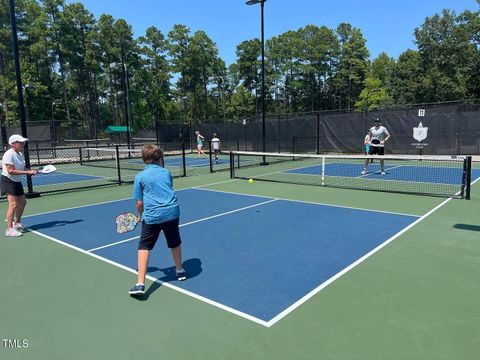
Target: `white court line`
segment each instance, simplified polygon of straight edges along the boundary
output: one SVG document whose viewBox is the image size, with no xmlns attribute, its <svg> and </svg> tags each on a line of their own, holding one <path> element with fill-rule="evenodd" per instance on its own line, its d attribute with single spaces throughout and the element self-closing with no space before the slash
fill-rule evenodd
<svg viewBox="0 0 480 360">
<path fill-rule="evenodd" d="M 58 212 L 68 210 L 78 209 L 88 207 L 106 204 L 123 201 L 128 200 L 132 200 L 133 198 L 131 197 L 127 197 L 129 198 L 124 198 L 95 203 L 66 208 L 59 209 L 28 215 L 23 215 L 22 218 L 32 217 L 35 216 Z M 238 179 L 231 179 L 229 180 L 217 182 L 201 185 L 188 187 L 186 188 L 176 189 L 175 192 L 177 192 L 187 190 L 196 189 L 204 186 L 208 186 L 231 182 L 238 181 L 240 180 Z"/>
<path fill-rule="evenodd" d="M 267 322 L 240 311 L 194 293 L 166 282 L 164 282 L 148 274 L 146 278 L 161 285 L 174 290 L 206 303 L 214 306 L 238 316 L 267 327 Z M 137 271 L 133 270 L 133 269 L 108 259 L 93 253 L 87 251 L 70 244 L 57 239 L 34 230 L 28 231 L 31 232 L 65 246 L 109 264 L 127 271 L 133 274 L 137 274 Z"/>
<path fill-rule="evenodd" d="M 277 197 L 273 197 L 261 195 L 250 194 L 238 193 L 220 190 L 212 189 L 197 189 L 199 190 L 215 192 L 231 194 L 238 195 L 256 197 L 275 199 L 290 202 L 295 202 L 309 204 L 325 206 L 331 206 L 331 207 L 348 209 L 357 210 L 371 212 L 389 214 L 403 216 L 414 217 L 418 218 L 421 216 L 419 215 L 393 212 L 387 211 L 370 209 L 353 207 L 347 206 L 339 205 L 324 203 L 314 202 L 292 199 Z"/>
<path fill-rule="evenodd" d="M 407 182 L 417 184 L 437 184 L 445 186 L 457 186 L 461 184 L 456 183 L 449 183 L 430 181 L 419 181 L 414 179 L 410 180 L 400 179 L 389 179 L 387 173 L 384 177 L 380 178 L 375 178 L 372 180 L 378 180 L 394 182 Z M 419 167 L 415 165 L 409 165 L 403 164 L 387 168 L 385 168 L 385 173 L 386 171 L 402 167 Z M 366 178 L 371 175 L 378 175 L 380 171 L 374 172 L 367 172 L 366 174 L 358 176 L 357 178 Z M 427 167 L 434 169 L 446 169 L 441 167 Z M 458 168 L 451 168 L 455 170 L 461 170 Z M 340 176 L 334 176 L 337 177 L 342 177 Z M 371 179 L 373 178 L 368 178 Z"/>
<path fill-rule="evenodd" d="M 334 281 L 352 269 L 399 236 L 404 233 L 449 202 L 453 198 L 449 198 L 424 215 L 420 218 L 376 248 L 371 251 L 343 270 L 325 282 L 288 308 L 283 311 L 271 320 L 267 322 L 206 298 L 170 284 L 164 282 L 149 275 L 146 276 L 150 280 L 204 302 L 261 325 L 269 328 L 298 307 Z M 33 233 L 95 258 L 137 275 L 135 270 L 100 256 L 54 238 L 34 230 L 29 231 Z M 109 203 L 122 200 L 111 201 L 83 206 L 79 206 L 78 208 Z M 215 184 L 237 181 L 237 178 L 232 180 L 224 181 L 210 184 L 200 185 L 207 186 Z M 180 190 L 194 189 L 201 186 L 186 188 Z M 244 195 L 262 197 L 258 195 L 239 194 Z M 210 189 L 202 189 L 208 191 L 218 191 Z M 480 178 L 477 178 L 472 184 L 476 183 Z M 269 198 L 264 195 L 263 198 Z M 56 210 L 61 211 L 66 209 Z M 329 204 L 324 205 L 333 206 Z M 131 199 L 129 198 L 123 200 Z"/>
<path fill-rule="evenodd" d="M 289 307 L 267 322 L 267 327 L 270 327 L 290 313 L 336 280 L 357 266 L 371 256 L 416 225 L 435 212 L 452 200 L 454 197 L 450 197 L 425 214 L 414 222 L 378 246 L 338 273 L 333 276 Z M 470 184 L 475 184 L 480 178 L 478 178 Z"/>
<path fill-rule="evenodd" d="M 266 201 L 248 206 L 225 212 L 207 217 L 189 222 L 184 224 L 179 225 L 179 227 L 183 227 L 186 226 L 200 222 L 206 221 L 211 219 L 223 216 L 230 214 L 248 209 L 259 206 L 279 200 L 280 199 L 273 199 Z M 137 236 L 129 239 L 124 240 L 113 243 L 108 244 L 103 246 L 88 250 L 88 252 L 92 252 L 98 250 L 114 246 L 123 243 L 139 238 L 141 236 Z"/>
<path fill-rule="evenodd" d="M 136 239 L 140 237 L 141 236 L 137 236 L 133 237 L 116 242 L 105 245 L 95 248 L 87 250 L 85 251 L 90 252 L 94 252 L 101 249 L 112 246 L 117 245 L 131 241 Z"/>
<path fill-rule="evenodd" d="M 319 286 L 290 306 L 276 316 L 274 318 L 267 322 L 267 327 L 270 327 L 293 311 L 323 289 L 360 264 L 374 254 L 397 238 L 430 215 L 442 207 L 449 202 L 453 198 L 448 198 L 440 204 L 412 223 L 366 254 L 324 282 Z"/>
<path fill-rule="evenodd" d="M 372 172 L 371 173 L 367 172 L 368 173 L 358 176 L 356 177 L 358 178 L 365 178 L 371 175 L 374 175 L 380 173 L 381 169 L 380 171 Z M 403 165 L 398 165 L 393 167 L 387 168 L 385 168 L 384 171 L 391 170 L 396 168 L 403 167 Z M 380 166 L 379 164 L 378 166 Z"/>
<path fill-rule="evenodd" d="M 215 185 L 227 183 L 231 182 L 240 181 L 240 179 L 236 178 L 235 179 L 231 179 L 223 181 L 216 182 L 208 184 L 201 185 L 197 186 L 193 186 L 187 189 L 195 189 L 202 188 L 202 187 Z"/>
</svg>

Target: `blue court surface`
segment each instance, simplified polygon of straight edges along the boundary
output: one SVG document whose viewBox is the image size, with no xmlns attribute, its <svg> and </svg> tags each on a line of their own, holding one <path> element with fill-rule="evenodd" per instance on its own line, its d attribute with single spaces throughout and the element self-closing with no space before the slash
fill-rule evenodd
<svg viewBox="0 0 480 360">
<path fill-rule="evenodd" d="M 300 304 L 303 298 L 320 287 L 324 283 L 417 220 L 417 216 L 331 206 L 302 202 L 197 189 L 186 189 L 177 191 L 181 209 L 181 231 L 184 266 L 188 275 L 187 281 L 179 282 L 175 279 L 173 260 L 162 235 L 151 255 L 149 266 L 149 275 L 202 300 L 246 318 L 268 326 L 269 322 L 284 315 Z M 132 199 L 62 210 L 25 217 L 24 222 L 31 230 L 135 270 L 137 265 L 137 247 L 140 225 L 131 233 L 119 234 L 115 231 L 115 216 L 126 211 L 133 211 L 134 203 Z M 125 284 L 125 293 L 118 296 L 127 296 L 127 290 L 137 279 L 132 275 L 132 283 Z M 372 228 L 376 231 L 365 231 Z"/>
<path fill-rule="evenodd" d="M 325 176 L 348 177 L 356 177 L 366 179 L 374 179 L 391 180 L 432 183 L 445 184 L 462 184 L 463 170 L 459 168 L 424 167 L 420 166 L 404 165 L 390 165 L 385 161 L 385 176 L 380 175 L 380 167 L 379 163 L 370 164 L 366 175 L 361 175 L 364 165 L 361 163 L 356 164 L 352 163 L 325 163 Z M 286 172 L 290 173 L 308 175 L 321 175 L 322 171 L 321 165 L 315 165 L 293 169 Z M 480 169 L 472 169 L 472 182 L 480 177 Z"/>
<path fill-rule="evenodd" d="M 87 175 L 71 173 L 65 173 L 58 171 L 47 174 L 39 173 L 36 175 L 31 177 L 33 186 L 40 186 L 71 182 L 85 181 L 98 179 L 101 177 L 95 176 Z M 25 177 L 22 177 L 22 185 L 27 188 L 27 182 Z"/>
</svg>

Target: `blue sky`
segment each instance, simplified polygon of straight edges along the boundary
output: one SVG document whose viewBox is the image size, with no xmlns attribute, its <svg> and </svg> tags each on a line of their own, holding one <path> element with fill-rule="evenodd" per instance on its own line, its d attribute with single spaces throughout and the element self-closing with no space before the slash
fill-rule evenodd
<svg viewBox="0 0 480 360">
<path fill-rule="evenodd" d="M 265 4 L 265 39 L 276 36 L 290 30 L 295 30 L 310 24 L 334 28 L 342 22 L 347 22 L 360 29 L 367 40 L 367 46 L 373 59 L 382 51 L 395 58 L 409 48 L 415 48 L 413 30 L 422 24 L 427 16 L 432 16 L 446 8 L 455 10 L 458 14 L 467 9 L 476 11 L 479 7 L 475 0 L 337 0 L 267 0 Z M 247 6 L 243 0 L 91 0 L 81 0 L 85 7 L 94 14 L 97 19 L 102 13 L 111 14 L 115 19 L 124 18 L 132 27 L 136 37 L 141 36 L 149 26 L 155 26 L 166 35 L 172 28 L 174 24 L 182 24 L 188 26 L 192 31 L 203 30 L 217 45 L 221 57 L 228 65 L 236 61 L 236 45 L 245 40 L 260 37 L 260 5 Z"/>
</svg>

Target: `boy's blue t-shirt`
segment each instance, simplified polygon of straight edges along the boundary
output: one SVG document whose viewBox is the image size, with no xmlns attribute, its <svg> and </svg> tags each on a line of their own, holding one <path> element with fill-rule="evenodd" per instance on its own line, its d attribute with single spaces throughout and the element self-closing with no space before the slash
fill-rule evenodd
<svg viewBox="0 0 480 360">
<path fill-rule="evenodd" d="M 173 188 L 173 181 L 170 171 L 157 164 L 147 164 L 142 172 L 135 176 L 133 191 L 133 196 L 134 200 L 142 200 L 144 205 L 143 220 L 148 224 L 156 224 L 161 223 L 179 218 L 180 214 L 179 206 L 177 198 Z"/>
</svg>

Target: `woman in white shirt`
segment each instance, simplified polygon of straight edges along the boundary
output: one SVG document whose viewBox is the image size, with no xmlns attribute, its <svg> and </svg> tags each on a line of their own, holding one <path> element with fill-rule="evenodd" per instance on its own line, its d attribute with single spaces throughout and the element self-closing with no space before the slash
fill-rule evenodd
<svg viewBox="0 0 480 360">
<path fill-rule="evenodd" d="M 38 170 L 26 170 L 23 152 L 25 143 L 28 139 L 20 135 L 16 134 L 9 137 L 9 143 L 12 147 L 4 153 L 2 160 L 1 187 L 2 196 L 6 194 L 8 202 L 6 237 L 13 237 L 21 236 L 24 229 L 21 223 L 21 219 L 26 205 L 26 201 L 23 186 L 21 182 L 22 175 L 36 175 Z"/>
</svg>

